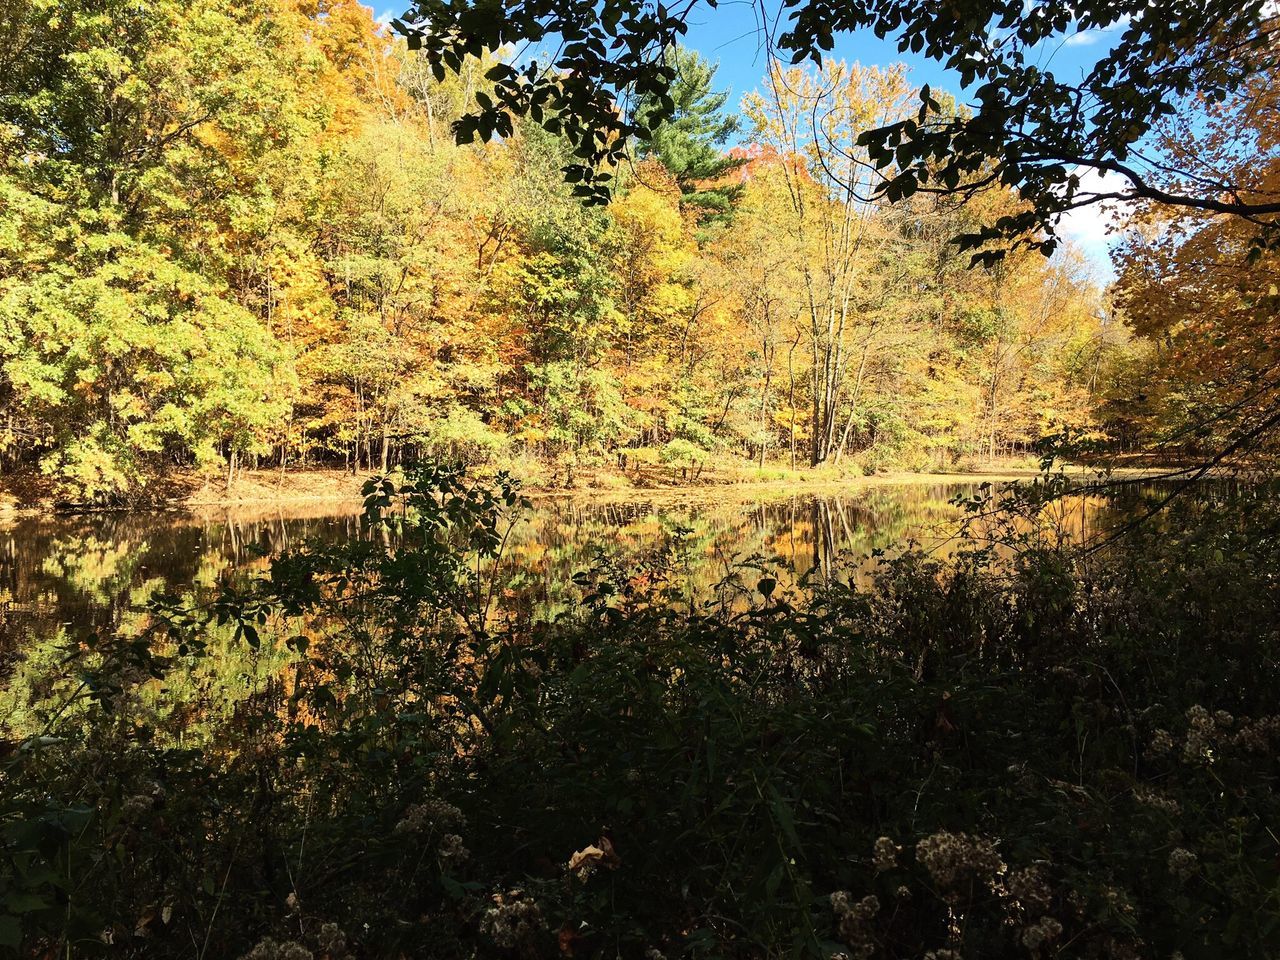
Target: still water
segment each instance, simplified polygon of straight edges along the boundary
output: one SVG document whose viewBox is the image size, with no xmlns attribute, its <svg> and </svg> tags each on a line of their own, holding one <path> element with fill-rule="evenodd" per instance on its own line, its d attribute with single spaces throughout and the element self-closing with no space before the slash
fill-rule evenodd
<svg viewBox="0 0 1280 960">
<path fill-rule="evenodd" d="M 831 495 L 764 494 L 726 488 L 624 500 L 583 497 L 539 498 L 512 535 L 508 558 L 512 568 L 508 596 L 534 615 L 550 616 L 574 601 L 573 575 L 604 561 L 624 570 L 639 566 L 663 550 L 677 549 L 681 575 L 694 591 L 719 581 L 735 564 L 757 556 L 797 576 L 838 576 L 858 570 L 871 550 L 899 545 L 912 538 L 934 545 L 955 532 L 960 511 L 950 500 L 976 490 L 976 484 L 917 484 L 853 488 Z M 71 637 L 112 630 L 139 616 L 139 607 L 156 590 L 209 592 L 221 581 L 265 570 L 271 556 L 312 541 L 331 542 L 363 536 L 359 504 L 313 504 L 287 507 L 241 507 L 196 515 L 142 513 L 23 519 L 0 529 L 0 659 L 21 649 L 24 643 L 64 633 Z"/>
</svg>

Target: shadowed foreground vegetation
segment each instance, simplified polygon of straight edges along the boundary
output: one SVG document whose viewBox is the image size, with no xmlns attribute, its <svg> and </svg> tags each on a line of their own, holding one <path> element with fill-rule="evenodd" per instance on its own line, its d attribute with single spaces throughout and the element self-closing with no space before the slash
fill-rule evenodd
<svg viewBox="0 0 1280 960">
<path fill-rule="evenodd" d="M 138 631 L 65 651 L 65 662 L 23 663 L 8 689 L 0 818 L 0 941 L 28 956 L 79 955 L 285 958 L 539 956 L 1163 957 L 1273 957 L 1280 946 L 1277 664 L 1276 508 L 1260 490 L 1201 490 L 1122 541 L 1092 553 L 1061 543 L 1036 504 L 1051 482 L 1018 493 L 1021 517 L 982 526 L 990 537 L 944 562 L 913 552 L 885 560 L 872 588 L 816 584 L 783 596 L 771 571 L 742 565 L 701 608 L 682 603 L 678 554 L 642 572 L 600 568 L 581 575 L 582 607 L 550 624 L 495 615 L 493 577 L 510 522 L 524 507 L 514 483 L 476 489 L 454 471 L 428 467 L 402 486 L 370 484 L 369 519 L 399 536 L 301 551 L 275 561 L 266 580 L 194 612 L 178 597 L 158 598 Z"/>
</svg>

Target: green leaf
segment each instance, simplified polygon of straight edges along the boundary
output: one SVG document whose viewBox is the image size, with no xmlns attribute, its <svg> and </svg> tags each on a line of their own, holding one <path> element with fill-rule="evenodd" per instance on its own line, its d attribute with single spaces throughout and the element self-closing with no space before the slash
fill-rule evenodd
<svg viewBox="0 0 1280 960">
<path fill-rule="evenodd" d="M 4 914 L 0 914 L 0 947 L 16 949 L 22 943 L 22 925 L 19 917 Z"/>
</svg>

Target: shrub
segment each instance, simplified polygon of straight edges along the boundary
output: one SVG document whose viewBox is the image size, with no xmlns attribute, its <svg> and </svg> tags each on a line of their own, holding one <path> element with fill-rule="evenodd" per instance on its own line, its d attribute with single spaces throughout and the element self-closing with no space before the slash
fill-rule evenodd
<svg viewBox="0 0 1280 960">
<path fill-rule="evenodd" d="M 1269 501 L 1190 504 L 1118 547 L 1091 555 L 1024 537 L 1012 558 L 973 548 L 946 562 L 912 551 L 884 561 L 872 587 L 832 584 L 783 595 L 768 569 L 732 569 L 708 608 L 672 607 L 662 582 L 672 571 L 583 571 L 579 613 L 552 623 L 526 624 L 491 615 L 505 532 L 522 507 L 515 484 L 478 489 L 453 470 L 434 467 L 369 487 L 369 521 L 398 535 L 278 560 L 266 581 L 198 612 L 158 598 L 149 629 L 74 652 L 75 677 L 54 678 L 45 712 L 14 711 L 3 798 L 3 936 L 34 956 L 67 946 L 119 955 L 190 956 L 193 936 L 209 956 L 556 956 L 1143 957 L 1274 957 L 1280 944 L 1277 777 L 1280 773 L 1277 547 Z M 224 711 L 192 716 L 192 703 L 162 701 L 215 650 L 208 618 L 245 644 L 289 660 Z"/>
</svg>

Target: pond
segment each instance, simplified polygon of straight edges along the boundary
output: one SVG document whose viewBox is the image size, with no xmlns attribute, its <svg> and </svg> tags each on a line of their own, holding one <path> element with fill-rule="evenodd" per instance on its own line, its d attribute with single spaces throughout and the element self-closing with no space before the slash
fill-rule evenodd
<svg viewBox="0 0 1280 960">
<path fill-rule="evenodd" d="M 534 616 L 551 616 L 574 602 L 573 574 L 604 562 L 626 570 L 652 560 L 663 551 L 673 551 L 690 590 L 708 589 L 738 563 L 759 556 L 798 577 L 839 575 L 864 565 L 870 551 L 902 544 L 910 538 L 936 544 L 955 532 L 959 511 L 951 499 L 975 492 L 977 483 L 919 483 L 856 487 L 821 494 L 717 488 L 618 499 L 583 496 L 535 498 L 531 511 L 513 533 L 507 559 L 512 566 L 508 597 Z M 71 638 L 114 629 L 128 621 L 155 590 L 210 592 L 220 581 L 265 570 L 272 556 L 312 541 L 333 542 L 364 535 L 358 503 L 323 503 L 278 507 L 246 506 L 199 514 L 132 513 L 22 519 L 0 529 L 0 650 L 12 654 L 30 639 L 48 639 L 63 631 Z"/>
</svg>

